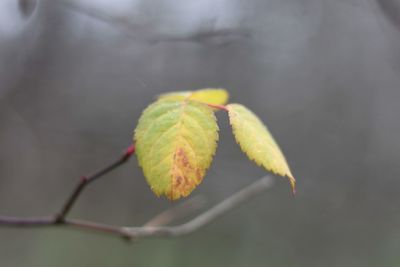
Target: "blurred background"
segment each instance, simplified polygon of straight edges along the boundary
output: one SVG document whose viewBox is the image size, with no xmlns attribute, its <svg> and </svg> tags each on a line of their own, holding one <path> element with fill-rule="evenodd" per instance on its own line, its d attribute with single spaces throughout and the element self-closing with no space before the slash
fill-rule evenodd
<svg viewBox="0 0 400 267">
<path fill-rule="evenodd" d="M 0 229 L 0 265 L 5 266 L 253 266 L 396 267 L 400 265 L 399 153 L 400 73 L 400 0 L 231 0 L 172 1 L 116 0 L 58 1 L 44 0 L 0 0 L 0 214 L 20 216 L 43 215 L 56 212 L 81 175 L 89 173 L 116 158 L 131 141 L 132 132 L 142 111 L 158 94 L 169 91 L 216 87 L 228 88 L 232 102 L 240 102 L 250 107 L 265 121 L 283 149 L 298 181 L 297 198 L 291 198 L 287 181 L 278 177 L 273 189 L 243 205 L 194 234 L 176 239 L 148 239 L 129 244 L 115 237 L 65 229 Z M 135 159 L 89 187 L 72 211 L 72 216 L 118 225 L 140 225 L 156 214 L 174 205 L 166 199 L 159 199 L 151 192 Z M 191 195 L 205 195 L 209 207 L 264 175 L 264 171 L 246 158 L 235 143 L 225 114 L 219 112 L 220 142 L 213 164 L 203 182 Z"/>
</svg>

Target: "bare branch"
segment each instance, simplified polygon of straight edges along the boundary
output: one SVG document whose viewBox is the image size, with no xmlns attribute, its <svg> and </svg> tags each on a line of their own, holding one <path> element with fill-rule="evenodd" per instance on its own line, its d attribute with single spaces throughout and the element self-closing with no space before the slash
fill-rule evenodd
<svg viewBox="0 0 400 267">
<path fill-rule="evenodd" d="M 63 225 L 69 226 L 78 229 L 91 231 L 96 232 L 111 234 L 115 235 L 120 236 L 129 240 L 133 238 L 132 237 L 128 231 L 127 231 L 122 227 L 115 226 L 88 221 L 75 219 L 65 219 L 63 223 Z"/>
<path fill-rule="evenodd" d="M 248 200 L 264 192 L 268 189 L 272 187 L 273 183 L 272 177 L 268 176 L 265 176 L 242 189 L 208 210 L 186 223 L 176 226 L 145 227 L 127 227 L 121 228 L 129 232 L 130 238 L 147 237 L 174 237 L 192 233 L 205 226 L 234 208 Z"/>
<path fill-rule="evenodd" d="M 8 216 L 0 216 L 0 226 L 9 227 L 33 227 L 48 226 L 54 224 L 55 220 L 54 216 L 40 217 L 34 217 L 24 218 Z"/>
<path fill-rule="evenodd" d="M 190 212 L 191 213 L 204 207 L 206 202 L 206 198 L 202 195 L 198 195 L 170 209 L 166 210 L 149 220 L 144 226 L 158 226 L 167 225 L 174 221 L 184 217 Z"/>
<path fill-rule="evenodd" d="M 64 218 L 62 221 L 55 220 L 54 217 L 32 218 L 18 218 L 14 217 L 0 216 L 0 226 L 23 227 L 52 226 L 59 226 L 63 225 L 79 229 L 112 234 L 129 239 L 156 237 L 176 237 L 194 232 L 210 223 L 234 208 L 248 200 L 264 192 L 268 189 L 272 187 L 273 181 L 271 176 L 266 176 L 247 186 L 218 204 L 202 213 L 193 219 L 183 224 L 175 226 L 149 226 L 149 224 L 153 224 L 161 223 L 164 219 L 154 219 L 142 227 L 122 227 L 114 226 L 81 220 Z M 181 214 L 180 210 L 182 206 L 176 208 L 166 212 L 158 218 L 166 217 L 169 220 L 174 219 L 174 216 Z"/>
<path fill-rule="evenodd" d="M 61 210 L 56 217 L 56 223 L 61 223 L 65 218 L 86 186 L 90 183 L 103 176 L 128 161 L 129 158 L 134 154 L 135 150 L 134 145 L 130 145 L 126 150 L 122 156 L 114 162 L 100 170 L 91 175 L 87 176 L 82 176 L 79 182 L 72 193 L 63 206 Z"/>
</svg>

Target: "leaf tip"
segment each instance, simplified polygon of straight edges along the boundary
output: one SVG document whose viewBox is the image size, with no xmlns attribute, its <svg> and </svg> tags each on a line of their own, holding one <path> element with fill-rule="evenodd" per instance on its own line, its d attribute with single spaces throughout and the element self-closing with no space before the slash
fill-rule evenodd
<svg viewBox="0 0 400 267">
<path fill-rule="evenodd" d="M 288 177 L 291 188 L 292 195 L 295 196 L 296 194 L 296 180 L 290 171 L 286 176 Z"/>
</svg>

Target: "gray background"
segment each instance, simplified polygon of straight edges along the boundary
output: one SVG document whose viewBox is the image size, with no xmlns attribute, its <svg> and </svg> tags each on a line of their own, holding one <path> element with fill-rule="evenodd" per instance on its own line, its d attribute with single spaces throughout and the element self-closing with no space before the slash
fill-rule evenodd
<svg viewBox="0 0 400 267">
<path fill-rule="evenodd" d="M 161 92 L 223 86 L 229 90 L 232 102 L 240 102 L 250 107 L 266 122 L 283 149 L 298 181 L 298 193 L 296 199 L 290 198 L 288 182 L 278 177 L 274 188 L 192 235 L 174 239 L 152 239 L 127 244 L 118 238 L 64 229 L 0 229 L 0 266 L 305 266 L 344 267 L 400 266 L 399 164 L 400 106 L 400 0 L 249 0 L 153 1 L 131 0 L 66 1 L 0 0 L 0 214 L 27 216 L 55 212 L 81 175 L 88 173 L 115 158 L 129 142 L 140 112 Z M 164 199 L 157 199 L 150 191 L 135 159 L 90 187 L 70 215 L 117 225 L 138 225 L 174 204 Z M 206 195 L 209 207 L 264 175 L 264 171 L 247 160 L 233 140 L 225 113 L 218 115 L 221 129 L 219 147 L 210 171 L 193 195 Z"/>
</svg>

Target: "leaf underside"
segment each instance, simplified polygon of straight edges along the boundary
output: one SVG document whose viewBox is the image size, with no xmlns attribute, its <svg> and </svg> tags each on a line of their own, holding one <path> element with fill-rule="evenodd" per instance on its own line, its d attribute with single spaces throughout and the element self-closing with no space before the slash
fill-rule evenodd
<svg viewBox="0 0 400 267">
<path fill-rule="evenodd" d="M 267 128 L 257 116 L 251 111 L 242 105 L 238 104 L 230 104 L 226 106 L 228 110 L 230 122 L 235 138 L 242 150 L 250 159 L 255 161 L 259 165 L 272 172 L 279 175 L 288 177 L 293 193 L 295 192 L 295 180 L 292 174 L 285 158 L 279 147 Z"/>
<path fill-rule="evenodd" d="M 160 99 L 149 106 L 143 113 L 140 119 L 134 135 L 134 140 L 136 144 L 136 151 L 139 164 L 142 168 L 147 181 L 154 193 L 159 196 L 164 195 L 171 200 L 175 200 L 189 195 L 196 186 L 201 183 L 206 171 L 209 167 L 216 149 L 218 137 L 218 128 L 213 110 L 206 105 L 186 98 L 168 97 L 161 97 Z"/>
</svg>

